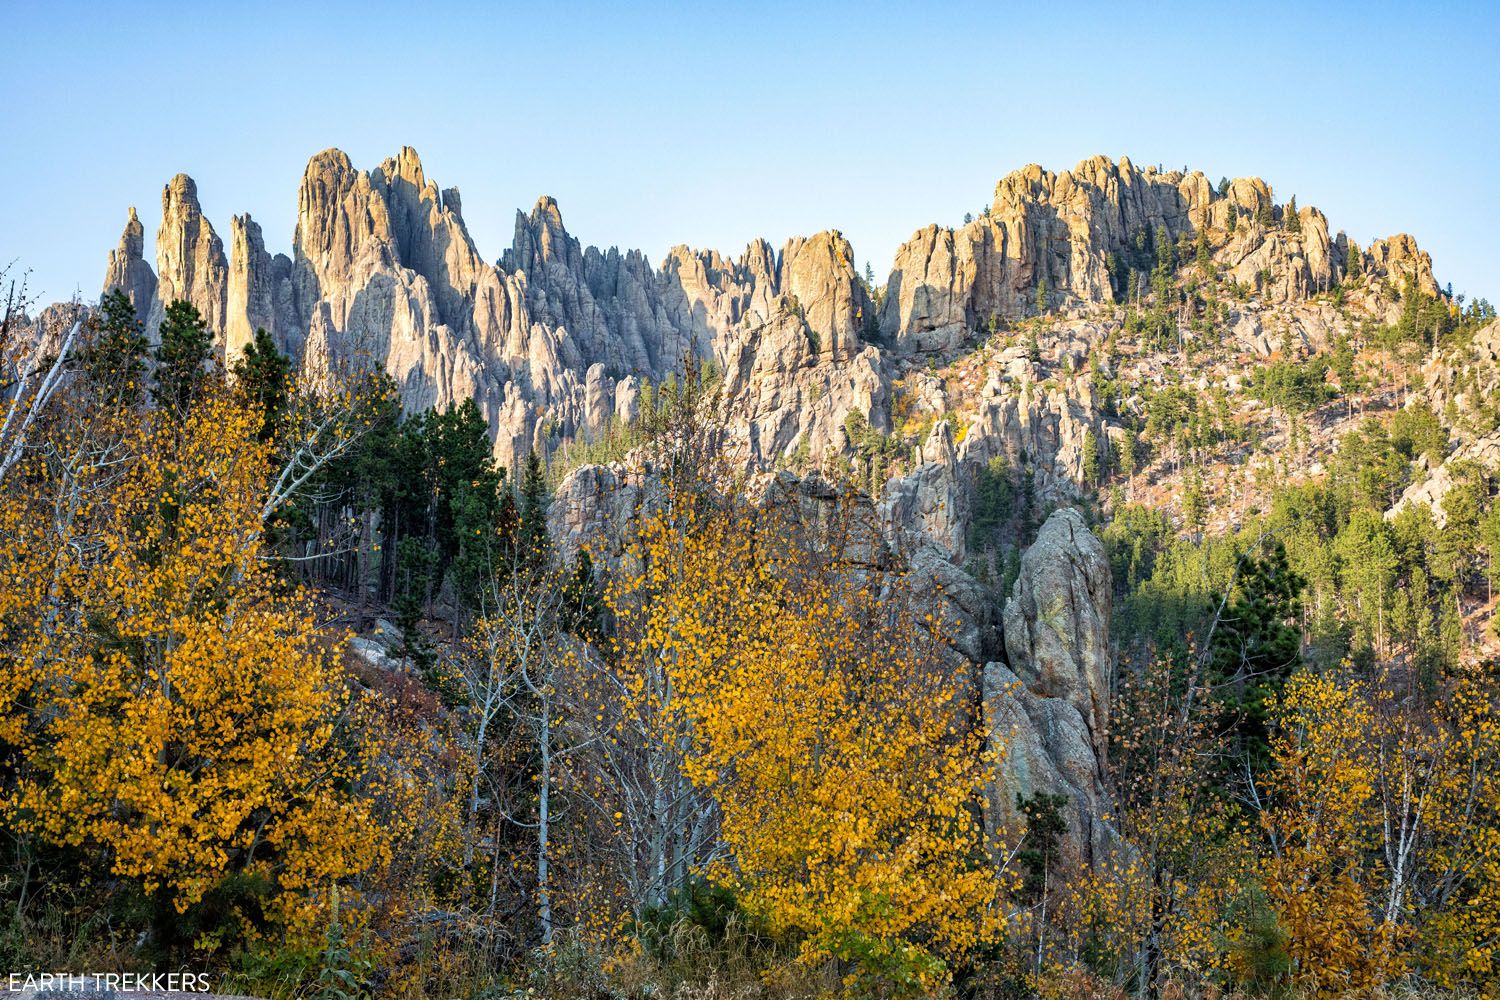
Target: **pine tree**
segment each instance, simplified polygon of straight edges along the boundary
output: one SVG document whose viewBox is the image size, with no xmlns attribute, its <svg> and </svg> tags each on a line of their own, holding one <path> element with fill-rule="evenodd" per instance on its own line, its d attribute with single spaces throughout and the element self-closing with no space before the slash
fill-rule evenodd
<svg viewBox="0 0 1500 1000">
<path fill-rule="evenodd" d="M 160 343 L 155 353 L 157 365 L 152 396 L 158 406 L 180 413 L 185 412 L 204 387 L 208 376 L 207 366 L 212 356 L 212 339 L 197 309 L 189 302 L 177 300 L 166 307 L 164 320 L 160 328 Z"/>
<path fill-rule="evenodd" d="M 1295 195 L 1293 195 L 1285 207 L 1283 214 L 1285 228 L 1289 233 L 1300 234 L 1302 228 L 1299 211 L 1297 207 Z"/>
<path fill-rule="evenodd" d="M 1154 242 L 1157 265 L 1157 270 L 1168 274 L 1174 270 L 1176 265 L 1175 246 L 1170 234 L 1165 226 L 1157 226 Z"/>
<path fill-rule="evenodd" d="M 468 399 L 429 420 L 426 434 L 435 492 L 434 529 L 440 560 L 434 582 L 440 585 L 446 573 L 452 569 L 454 589 L 466 603 L 472 605 L 480 587 L 490 578 L 492 566 L 509 541 L 499 536 L 500 490 L 505 473 L 495 466 L 486 422 L 473 399 Z"/>
<path fill-rule="evenodd" d="M 574 567 L 565 584 L 565 618 L 569 628 L 581 637 L 596 643 L 600 641 L 603 634 L 603 597 L 595 577 L 592 558 L 586 548 L 580 548 Z"/>
<path fill-rule="evenodd" d="M 1126 477 L 1128 483 L 1133 489 L 1133 479 L 1138 470 L 1138 444 L 1137 435 L 1134 425 L 1126 424 L 1122 441 L 1118 450 L 1118 463 L 1120 472 Z"/>
<path fill-rule="evenodd" d="M 1263 200 L 1258 200 L 1255 216 L 1256 223 L 1265 228 L 1270 228 L 1274 223 L 1274 211 L 1271 199 L 1269 197 Z"/>
<path fill-rule="evenodd" d="M 266 330 L 258 328 L 254 339 L 234 363 L 233 371 L 237 387 L 243 395 L 264 417 L 257 439 L 263 442 L 273 440 L 290 399 L 292 372 L 291 360 L 280 353 Z"/>
<path fill-rule="evenodd" d="M 1238 222 L 1238 208 L 1235 204 L 1231 203 L 1228 208 L 1227 219 L 1227 230 L 1231 235 L 1236 231 Z"/>
<path fill-rule="evenodd" d="M 1043 277 L 1038 283 L 1036 291 L 1036 303 L 1037 313 L 1039 316 L 1043 315 L 1048 311 L 1049 289 L 1047 280 Z"/>
<path fill-rule="evenodd" d="M 1480 523 L 1480 544 L 1484 551 L 1486 562 L 1485 574 L 1487 587 L 1486 602 L 1493 600 L 1495 583 L 1500 577 L 1500 560 L 1496 560 L 1500 552 L 1500 504 L 1496 504 L 1488 511 Z"/>
<path fill-rule="evenodd" d="M 1204 494 L 1201 475 L 1195 467 L 1189 473 L 1185 482 L 1183 502 L 1183 512 L 1186 523 L 1195 530 L 1200 531 L 1204 528 L 1206 512 L 1206 500 Z"/>
<path fill-rule="evenodd" d="M 1016 860 L 1022 872 L 1022 898 L 1033 904 L 1042 901 L 1052 882 L 1052 869 L 1062 844 L 1061 838 L 1069 831 L 1062 810 L 1068 803 L 1066 796 L 1038 792 L 1029 798 L 1016 794 L 1016 805 L 1026 819 L 1026 830 Z"/>
<path fill-rule="evenodd" d="M 99 310 L 93 318 L 94 340 L 83 352 L 80 359 L 87 378 L 103 393 L 107 402 L 119 405 L 130 405 L 140 400 L 149 344 L 133 307 L 123 290 L 115 289 L 101 297 Z"/>
<path fill-rule="evenodd" d="M 1213 631 L 1210 649 L 1212 671 L 1216 682 L 1224 686 L 1230 718 L 1228 725 L 1238 749 L 1258 772 L 1269 759 L 1269 721 L 1272 704 L 1300 660 L 1301 634 L 1297 624 L 1304 581 L 1290 568 L 1283 543 L 1274 539 L 1259 558 L 1248 554 L 1242 558 L 1233 591 Z"/>
<path fill-rule="evenodd" d="M 1082 458 L 1083 464 L 1082 473 L 1084 483 L 1090 486 L 1097 486 L 1099 482 L 1101 467 L 1099 439 L 1095 431 L 1091 428 L 1085 432 Z"/>
<path fill-rule="evenodd" d="M 528 453 L 519 487 L 519 543 L 527 559 L 541 561 L 551 548 L 546 526 L 546 517 L 549 497 L 545 474 L 540 458 L 534 449 Z"/>
</svg>

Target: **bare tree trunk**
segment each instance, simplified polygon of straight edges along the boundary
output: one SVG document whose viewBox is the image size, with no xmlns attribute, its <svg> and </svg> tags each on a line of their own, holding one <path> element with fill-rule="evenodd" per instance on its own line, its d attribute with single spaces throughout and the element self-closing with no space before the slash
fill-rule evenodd
<svg viewBox="0 0 1500 1000">
<path fill-rule="evenodd" d="M 551 736 L 552 721 L 550 699 L 544 697 L 541 709 L 541 716 L 539 728 L 540 782 L 538 801 L 538 850 L 537 865 L 538 891 L 538 914 L 542 932 L 542 943 L 545 947 L 553 942 L 553 921 L 549 881 L 550 873 L 550 789 L 552 765 Z"/>
</svg>

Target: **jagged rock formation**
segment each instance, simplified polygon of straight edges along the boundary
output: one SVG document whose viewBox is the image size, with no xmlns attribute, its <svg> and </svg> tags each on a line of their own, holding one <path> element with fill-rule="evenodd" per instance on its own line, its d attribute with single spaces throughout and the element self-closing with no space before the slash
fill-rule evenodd
<svg viewBox="0 0 1500 1000">
<path fill-rule="evenodd" d="M 887 533 L 911 547 L 927 544 L 935 545 L 947 559 L 961 563 L 965 557 L 968 496 L 965 476 L 948 422 L 938 421 L 917 453 L 918 465 L 910 474 L 891 478 L 883 488 L 880 509 Z"/>
<path fill-rule="evenodd" d="M 983 463 L 1000 456 L 1012 468 L 1031 467 L 1038 476 L 1038 485 L 1042 495 L 1057 498 L 1066 486 L 1083 480 L 1085 443 L 1091 430 L 1097 433 L 1103 425 L 1088 381 L 1082 377 L 1048 387 L 1037 377 L 1032 364 L 1018 351 L 1012 351 L 1007 367 L 993 372 L 983 389 L 959 452 L 966 462 Z"/>
<path fill-rule="evenodd" d="M 1214 261 L 1267 302 L 1293 302 L 1329 288 L 1347 271 L 1348 239 L 1330 236 L 1326 218 L 1314 208 L 1299 210 L 1300 232 L 1268 228 L 1260 219 L 1274 210 L 1270 190 L 1259 178 L 1237 178 L 1220 194 L 1201 173 L 1162 172 L 1096 156 L 1056 175 L 1032 164 L 1000 180 L 989 213 L 957 229 L 928 226 L 899 249 L 880 315 L 881 333 L 901 352 L 945 351 L 957 347 L 973 329 L 1035 313 L 1038 286 L 1046 281 L 1050 309 L 1111 303 L 1127 292 L 1125 277 L 1133 262 L 1141 265 L 1142 241 L 1163 229 L 1172 240 L 1206 227 L 1215 233 Z M 1405 235 L 1374 243 L 1364 258 L 1368 274 L 1411 274 L 1423 288 L 1435 292 L 1430 262 Z"/>
<path fill-rule="evenodd" d="M 1063 509 L 1051 515 L 1021 559 L 1021 571 L 1003 612 L 1007 658 L 1031 690 L 1046 697 L 1063 698 L 1079 712 L 1090 732 L 1101 738 L 1107 723 L 1110 691 L 1109 619 L 1111 612 L 1110 570 L 1104 548 L 1074 509 Z M 1096 749 L 1103 755 L 1103 742 L 1096 742 Z"/>
<path fill-rule="evenodd" d="M 1430 255 L 1419 249 L 1414 238 L 1406 234 L 1397 234 L 1389 238 L 1374 241 L 1363 255 L 1364 271 L 1374 282 L 1388 284 L 1398 291 L 1407 280 L 1428 295 L 1438 295 L 1439 289 L 1433 274 Z"/>
<path fill-rule="evenodd" d="M 533 447 L 546 454 L 601 432 L 615 416 L 630 417 L 643 379 L 661 381 L 692 354 L 724 369 L 730 406 L 744 421 L 740 442 L 751 461 L 770 461 L 799 449 L 815 458 L 843 446 L 842 420 L 852 410 L 883 427 L 885 392 L 875 353 L 859 341 L 859 331 L 872 310 L 846 240 L 835 232 L 789 241 L 779 254 L 760 240 L 736 261 L 678 247 L 659 271 L 640 254 L 584 248 L 565 231 L 556 202 L 543 197 L 529 216 L 518 213 L 514 244 L 495 265 L 481 259 L 463 223 L 459 193 L 428 181 L 415 152 L 408 148 L 369 172 L 357 170 L 343 153 L 330 149 L 312 157 L 300 188 L 293 257 L 267 253 L 258 225 L 246 215 L 231 220 L 231 263 L 199 206 L 194 182 L 179 174 L 164 191 L 157 257 L 159 287 L 142 259 L 140 225 L 133 217 L 106 273 L 105 288 L 125 287 L 155 333 L 166 303 L 181 297 L 197 305 L 231 361 L 261 326 L 313 372 L 375 362 L 392 375 L 412 411 L 475 398 L 490 422 L 500 462 L 509 465 Z"/>
<path fill-rule="evenodd" d="M 1349 248 L 1314 208 L 1301 210 L 1299 234 L 1262 224 L 1276 212 L 1269 188 L 1256 178 L 1234 180 L 1220 194 L 1201 173 L 1164 172 L 1098 157 L 1056 174 L 1031 165 L 1002 179 L 987 215 L 957 230 L 928 226 L 899 251 L 879 311 L 853 269 L 854 251 L 837 231 L 789 240 L 779 251 L 758 239 L 738 259 L 677 246 L 656 269 L 639 252 L 585 247 L 566 231 L 557 202 L 545 197 L 517 217 L 512 245 L 493 265 L 482 259 L 464 223 L 459 193 L 427 179 L 416 152 L 408 148 L 366 172 L 336 149 L 312 157 L 300 187 L 292 256 L 268 253 L 257 224 L 246 215 L 230 221 L 231 260 L 200 208 L 193 180 L 180 174 L 165 188 L 155 276 L 142 259 L 141 226 L 133 216 L 109 263 L 104 286 L 125 288 L 154 334 L 166 302 L 183 297 L 197 305 L 231 361 L 261 326 L 313 373 L 350 364 L 378 364 L 392 375 L 411 411 L 475 399 L 491 426 L 498 460 L 510 466 L 530 448 L 551 456 L 633 417 L 644 381 L 661 381 L 693 355 L 722 369 L 734 444 L 749 465 L 763 467 L 795 458 L 813 465 L 851 450 L 843 422 L 853 412 L 879 433 L 890 433 L 893 368 L 906 353 L 953 350 L 982 327 L 1034 313 L 1038 283 L 1047 282 L 1053 309 L 1112 304 L 1129 269 L 1142 266 L 1141 234 L 1190 235 L 1207 226 L 1216 263 L 1257 294 L 1226 319 L 1241 340 L 1264 353 L 1278 346 L 1289 323 L 1296 338 L 1315 343 L 1335 321 L 1305 299 L 1343 273 Z M 1101 427 L 1089 399 L 1025 385 L 1021 359 L 1010 358 L 1002 376 L 1022 390 L 1012 394 L 997 382 L 955 446 L 960 464 L 1004 455 L 1038 462 L 1053 480 L 1078 480 L 1083 434 Z M 1429 261 L 1406 236 L 1375 243 L 1360 258 L 1372 301 L 1385 302 L 1380 284 L 1410 279 L 1435 290 Z M 1264 310 L 1289 301 L 1299 308 L 1272 320 Z M 1075 360 L 1103 333 L 1084 332 Z"/>
<path fill-rule="evenodd" d="M 1008 663 L 992 662 L 983 667 L 983 693 L 987 722 L 995 744 L 1003 747 L 998 781 L 988 800 L 995 827 L 1014 832 L 1025 822 L 1015 796 L 1064 795 L 1070 835 L 1085 858 L 1107 851 L 1115 839 L 1106 819 L 1110 809 L 1102 771 L 1113 669 L 1109 639 L 1111 588 L 1109 565 L 1102 545 L 1073 509 L 1054 512 L 1022 557 L 1020 574 L 1005 607 L 1003 633 Z"/>
<path fill-rule="evenodd" d="M 1055 304 L 1111 302 L 1118 290 L 1112 286 L 1110 255 L 1130 252 L 1137 233 L 1164 227 L 1171 236 L 1191 229 L 1215 196 L 1204 174 L 1159 173 L 1153 168 L 1139 170 L 1126 158 L 1118 166 L 1099 156 L 1056 174 L 1031 164 L 999 181 L 989 213 L 957 230 L 928 226 L 898 251 L 881 314 L 881 330 L 900 351 L 946 350 L 960 343 L 965 333 L 991 321 L 1034 314 L 1037 285 L 1046 280 Z"/>
<path fill-rule="evenodd" d="M 156 293 L 157 285 L 156 274 L 143 258 L 144 246 L 144 229 L 137 216 L 135 208 L 131 207 L 119 247 L 109 253 L 104 286 L 104 291 L 119 289 L 125 292 L 136 312 L 137 319 L 143 323 L 148 319 Z"/>
<path fill-rule="evenodd" d="M 264 329 L 273 336 L 279 349 L 287 352 L 297 342 L 298 321 L 290 284 L 292 262 L 286 255 L 278 254 L 273 257 L 266 251 L 260 225 L 247 214 L 231 218 L 231 253 L 226 295 L 226 319 L 223 333 L 225 357 L 231 364 L 254 338 L 257 329 Z"/>
<path fill-rule="evenodd" d="M 175 300 L 187 300 L 197 308 L 209 329 L 221 334 L 225 327 L 228 266 L 221 241 L 210 222 L 203 216 L 194 181 L 185 174 L 177 174 L 165 188 L 162 195 L 163 219 L 157 234 L 157 289 L 147 321 L 147 334 L 154 340 L 164 315 L 165 306 Z"/>
</svg>

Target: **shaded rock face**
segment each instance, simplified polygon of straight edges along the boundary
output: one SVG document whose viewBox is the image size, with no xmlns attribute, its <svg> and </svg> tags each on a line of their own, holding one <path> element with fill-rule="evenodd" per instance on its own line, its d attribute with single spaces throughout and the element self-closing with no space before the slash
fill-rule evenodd
<svg viewBox="0 0 1500 1000">
<path fill-rule="evenodd" d="M 1011 469 L 1030 467 L 1036 473 L 1039 496 L 1055 500 L 1065 499 L 1076 484 L 1083 481 L 1087 435 L 1092 429 L 1102 441 L 1102 422 L 1098 414 L 1091 386 L 1086 378 L 1075 378 L 1049 388 L 1039 381 L 1031 363 L 1018 353 L 1007 367 L 992 372 L 983 389 L 960 449 L 960 457 L 969 464 L 982 464 L 1001 457 Z M 1094 332 L 1087 331 L 1084 342 L 1094 340 Z"/>
<path fill-rule="evenodd" d="M 852 509 L 854 522 L 843 542 L 845 558 L 853 565 L 887 569 L 899 564 L 927 592 L 937 596 L 952 668 L 976 679 L 991 744 L 1003 748 L 994 783 L 986 790 L 988 823 L 1004 843 L 1014 844 L 1026 827 L 1016 796 L 1061 795 L 1074 853 L 1085 862 L 1109 853 L 1119 840 L 1108 819 L 1112 808 L 1103 771 L 1105 731 L 1112 672 L 1108 626 L 1111 610 L 1110 573 L 1102 545 L 1070 508 L 1053 513 L 1022 558 L 1021 570 L 1001 619 L 995 593 L 957 565 L 944 533 L 923 531 L 921 517 L 902 513 L 913 497 L 945 495 L 940 485 L 955 464 L 945 435 L 936 430 L 929 445 L 935 460 L 890 483 L 882 503 L 857 502 Z M 569 558 L 584 543 L 606 565 L 619 550 L 623 528 L 655 503 L 650 477 L 617 465 L 578 468 L 560 483 L 549 516 L 549 529 Z M 841 502 L 840 492 L 816 475 L 800 479 L 783 471 L 761 485 L 765 503 L 788 505 L 812 524 Z M 1003 648 L 1008 663 L 996 660 Z"/>
<path fill-rule="evenodd" d="M 997 782 L 988 797 L 994 827 L 1016 833 L 1025 827 L 1015 796 L 1063 795 L 1071 838 L 1084 860 L 1108 851 L 1116 838 L 1106 819 L 1111 810 L 1103 773 L 1112 671 L 1109 631 L 1112 592 L 1108 561 L 1101 542 L 1090 532 L 1077 512 L 1068 508 L 1053 513 L 1022 557 L 1020 571 L 1003 614 L 1003 636 L 1008 665 L 992 661 L 983 668 L 985 717 L 995 744 L 1003 748 Z"/>
<path fill-rule="evenodd" d="M 261 327 L 313 377 L 340 366 L 377 366 L 393 377 L 409 412 L 474 400 L 488 422 L 498 463 L 513 468 L 533 448 L 548 459 L 637 417 L 656 386 L 694 357 L 722 376 L 725 449 L 777 501 L 814 513 L 839 499 L 822 477 L 778 472 L 789 459 L 807 469 L 858 451 L 846 419 L 857 414 L 877 435 L 892 433 L 895 396 L 911 391 L 931 432 L 897 442 L 904 470 L 860 504 L 853 562 L 883 567 L 896 559 L 941 596 L 953 665 L 980 684 L 986 721 L 1005 754 L 988 799 L 993 826 L 1019 833 L 1016 795 L 1063 794 L 1072 841 L 1085 859 L 1112 848 L 1103 771 L 1110 688 L 1110 580 L 1102 547 L 1074 511 L 1054 513 L 1025 554 L 1008 602 L 966 569 L 978 470 L 996 460 L 1033 481 L 1037 502 L 1066 504 L 1083 481 L 1090 435 L 1104 449 L 1124 429 L 1101 413 L 1085 369 L 1095 348 L 1121 327 L 1113 302 L 1123 274 L 1151 266 L 1141 234 L 1195 238 L 1206 230 L 1215 266 L 1251 293 L 1228 302 L 1222 324 L 1247 350 L 1270 355 L 1286 337 L 1325 347 L 1345 321 L 1329 301 L 1309 299 L 1344 275 L 1354 249 L 1315 209 L 1304 208 L 1288 227 L 1264 181 L 1240 177 L 1219 191 L 1200 173 L 1165 172 L 1096 157 L 1060 174 L 1029 166 L 1000 180 L 988 212 L 962 227 L 923 228 L 899 251 L 878 310 L 854 269 L 854 250 L 837 230 L 773 244 L 757 239 L 735 257 L 678 245 L 655 267 L 641 252 L 585 246 L 569 232 L 552 197 L 516 215 L 511 246 L 494 262 L 483 259 L 466 229 L 459 192 L 428 180 L 416 152 L 408 148 L 366 171 L 332 148 L 311 157 L 300 185 L 291 254 L 273 254 L 248 214 L 230 220 L 229 257 L 199 206 L 194 182 L 179 174 L 165 189 L 155 272 L 143 258 L 143 228 L 133 212 L 106 271 L 105 288 L 123 288 L 154 337 L 166 303 L 181 297 L 196 304 L 232 363 Z M 569 556 L 584 542 L 607 542 L 653 501 L 650 470 L 617 464 L 575 468 L 557 485 L 548 528 Z M 1375 318 L 1400 309 L 1395 293 L 1406 281 L 1435 294 L 1430 260 L 1408 236 L 1373 242 L 1357 259 L 1364 281 L 1347 284 L 1347 299 Z M 1047 350 L 999 345 L 976 358 L 970 383 L 948 385 L 915 354 L 953 352 L 990 323 L 1034 315 L 1041 283 L 1047 285 Z M 1500 332 L 1475 344 L 1500 360 Z M 1424 502 L 1441 503 L 1437 485 Z"/>
<path fill-rule="evenodd" d="M 939 420 L 920 450 L 921 464 L 909 474 L 889 480 L 882 492 L 880 511 L 887 533 L 911 547 L 926 544 L 936 545 L 945 558 L 961 564 L 965 556 L 968 515 L 967 477 L 954 446 L 949 424 Z"/>
<path fill-rule="evenodd" d="M 230 266 L 226 295 L 226 320 L 224 340 L 226 362 L 233 365 L 260 328 L 271 334 L 279 349 L 288 353 L 298 339 L 299 323 L 291 288 L 292 261 L 286 255 L 278 254 L 273 257 L 265 248 L 260 226 L 248 214 L 232 217 Z"/>
<path fill-rule="evenodd" d="M 1109 855 L 1119 840 L 1110 822 L 1111 803 L 1093 746 L 1093 734 L 1074 705 L 1064 699 L 1039 695 L 1003 663 L 990 662 L 983 669 L 983 699 L 985 722 L 993 743 L 1002 746 L 995 782 L 986 790 L 987 826 L 998 835 L 999 843 L 1014 844 L 1026 833 L 1026 817 L 1016 797 L 1024 800 L 1045 794 L 1063 797 L 1061 812 L 1067 826 L 1067 841 L 1073 854 L 1086 864 Z"/>
<path fill-rule="evenodd" d="M 1102 735 L 1107 724 L 1110 694 L 1111 662 L 1108 630 L 1112 604 L 1109 563 L 1102 544 L 1089 530 L 1076 510 L 1066 509 L 1053 513 L 1022 557 L 1020 572 L 1004 611 L 1005 646 L 1009 663 L 1031 690 L 1043 696 L 1064 699 L 1076 708 L 1092 732 L 1097 734 L 1096 749 L 1103 755 Z"/>
</svg>

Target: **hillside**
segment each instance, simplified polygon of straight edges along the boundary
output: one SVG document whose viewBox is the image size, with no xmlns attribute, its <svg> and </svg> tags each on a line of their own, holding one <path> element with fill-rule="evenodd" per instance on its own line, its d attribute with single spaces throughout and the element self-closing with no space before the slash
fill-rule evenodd
<svg viewBox="0 0 1500 1000">
<path fill-rule="evenodd" d="M 291 253 L 272 253 L 249 215 L 230 219 L 228 253 L 185 174 L 166 185 L 154 267 L 134 208 L 106 269 L 101 306 L 49 306 L 13 370 L 60 372 L 53 410 L 0 432 L 17 457 L 1 519 L 14 581 L 56 579 L 0 594 L 0 617 L 44 605 L 77 627 L 0 633 L 18 706 L 78 698 L 92 720 L 157 718 L 119 692 L 172 674 L 179 622 L 206 619 L 190 694 L 163 692 L 159 720 L 190 732 L 115 779 L 186 790 L 143 825 L 180 822 L 209 846 L 159 862 L 110 817 L 138 807 L 109 792 L 49 793 L 111 757 L 49 721 L 81 709 L 9 713 L 25 842 L 85 854 L 98 880 L 138 880 L 157 911 L 139 922 L 157 960 L 257 954 L 268 932 L 314 942 L 294 978 L 346 972 L 339 899 L 374 956 L 360 988 L 416 996 L 430 982 L 532 983 L 537 995 L 642 996 L 685 983 L 709 996 L 737 975 L 773 996 L 910 993 L 1020 996 L 1069 988 L 1313 990 L 1395 983 L 1492 989 L 1497 874 L 1494 547 L 1500 544 L 1500 325 L 1490 304 L 1452 298 L 1410 235 L 1358 245 L 1255 177 L 1219 180 L 1095 157 L 1057 174 L 1032 165 L 1004 176 L 978 217 L 918 230 L 879 280 L 838 231 L 749 246 L 736 258 L 677 246 L 658 267 L 637 252 L 581 246 L 550 197 L 517 214 L 513 246 L 486 262 L 465 227 L 457 188 L 438 189 L 411 148 L 365 172 L 331 149 L 308 162 Z M 238 726 L 292 762 L 283 778 L 197 786 L 163 763 L 185 741 L 198 769 L 233 756 Z M 287 819 L 268 801 L 303 779 L 318 790 Z M 16 663 L 111 663 L 94 682 Z M 51 391 L 14 378 L 10 398 L 41 413 Z M 205 795 L 235 800 L 249 786 L 257 804 L 208 819 Z M 263 989 L 274 975 L 245 965 L 235 983 Z M 95 816 L 85 835 L 66 833 L 70 811 Z M 116 448 L 144 471 L 116 475 Z"/>
</svg>

